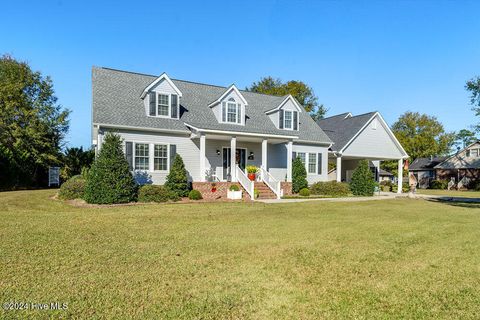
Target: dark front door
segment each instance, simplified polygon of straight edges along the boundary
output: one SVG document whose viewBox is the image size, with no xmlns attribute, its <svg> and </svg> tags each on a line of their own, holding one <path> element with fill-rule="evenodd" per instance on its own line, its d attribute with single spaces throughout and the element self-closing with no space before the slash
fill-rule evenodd
<svg viewBox="0 0 480 320">
<path fill-rule="evenodd" d="M 231 148 L 223 148 L 223 179 L 229 181 L 231 181 L 231 168 L 232 170 L 231 161 Z M 243 170 L 241 171 L 245 171 L 246 161 L 246 149 L 242 149 L 238 148 L 237 147 L 235 156 L 236 162 L 236 164 Z"/>
</svg>

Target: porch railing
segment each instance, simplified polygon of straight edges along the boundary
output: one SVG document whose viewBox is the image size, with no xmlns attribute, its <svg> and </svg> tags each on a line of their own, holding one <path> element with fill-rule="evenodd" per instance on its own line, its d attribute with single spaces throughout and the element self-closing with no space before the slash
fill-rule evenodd
<svg viewBox="0 0 480 320">
<path fill-rule="evenodd" d="M 265 168 L 261 167 L 260 166 L 261 177 L 262 181 L 270 188 L 275 195 L 276 195 L 277 199 L 280 199 L 281 195 L 281 185 L 280 181 L 277 181 Z"/>
<path fill-rule="evenodd" d="M 235 166 L 235 167 L 237 179 L 250 196 L 253 201 L 254 199 L 254 182 L 249 179 L 248 178 L 246 174 L 242 171 L 238 165 Z"/>
</svg>

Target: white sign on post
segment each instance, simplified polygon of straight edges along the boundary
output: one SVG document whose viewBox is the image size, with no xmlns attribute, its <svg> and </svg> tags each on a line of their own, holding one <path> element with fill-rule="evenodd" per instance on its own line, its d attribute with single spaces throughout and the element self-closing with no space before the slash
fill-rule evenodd
<svg viewBox="0 0 480 320">
<path fill-rule="evenodd" d="M 48 186 L 56 185 L 59 186 L 59 179 L 60 167 L 49 167 L 49 179 Z"/>
</svg>

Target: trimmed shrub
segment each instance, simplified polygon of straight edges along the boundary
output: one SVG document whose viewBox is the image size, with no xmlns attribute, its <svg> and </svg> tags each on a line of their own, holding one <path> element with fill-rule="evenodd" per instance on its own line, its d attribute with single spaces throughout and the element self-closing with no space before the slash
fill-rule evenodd
<svg viewBox="0 0 480 320">
<path fill-rule="evenodd" d="M 86 181 L 81 175 L 76 175 L 71 178 L 62 184 L 59 191 L 58 195 L 60 199 L 69 200 L 78 199 L 82 199 L 84 196 Z"/>
<path fill-rule="evenodd" d="M 448 181 L 446 180 L 432 180 L 430 184 L 430 189 L 440 189 L 444 190 L 447 189 L 448 185 Z"/>
<path fill-rule="evenodd" d="M 310 196 L 310 190 L 307 188 L 303 188 L 299 191 L 299 195 L 302 196 L 306 197 Z"/>
<path fill-rule="evenodd" d="M 100 204 L 104 204 L 127 203 L 135 200 L 137 193 L 137 187 L 129 168 L 129 166 L 123 152 L 121 139 L 119 135 L 111 133 L 107 133 L 99 153 L 88 173 L 88 177 L 86 186 L 84 199 L 89 203 Z"/>
<path fill-rule="evenodd" d="M 166 182 L 164 186 L 174 192 L 180 197 L 184 197 L 189 195 L 190 187 L 188 182 L 188 178 L 187 173 L 183 160 L 180 155 L 177 154 L 174 159 L 172 166 L 169 173 L 166 178 Z"/>
<path fill-rule="evenodd" d="M 234 184 L 230 186 L 229 189 L 231 191 L 240 191 L 240 189 L 238 185 L 236 184 Z"/>
<path fill-rule="evenodd" d="M 405 193 L 409 192 L 410 190 L 409 182 L 407 181 L 403 181 L 402 184 L 402 192 Z M 391 187 L 391 191 L 396 193 L 398 190 L 398 184 L 393 184 Z"/>
<path fill-rule="evenodd" d="M 308 187 L 308 183 L 306 179 L 307 175 L 304 165 L 299 157 L 297 157 L 297 158 L 293 160 L 292 167 L 292 190 L 294 193 L 298 193 L 301 189 L 306 188 Z"/>
<path fill-rule="evenodd" d="M 358 167 L 354 171 L 352 175 L 351 183 L 350 184 L 350 188 L 353 194 L 357 196 L 373 196 L 375 188 L 375 183 L 372 171 L 371 171 L 369 167 L 367 160 L 360 161 Z"/>
<path fill-rule="evenodd" d="M 195 190 L 191 190 L 188 194 L 188 198 L 191 200 L 198 200 L 203 199 L 202 195 L 201 195 L 200 191 L 193 189 Z"/>
<path fill-rule="evenodd" d="M 180 199 L 177 194 L 168 189 L 163 186 L 157 185 L 145 185 L 140 187 L 138 193 L 138 202 L 166 202 L 170 200 L 173 201 L 177 201 Z"/>
<path fill-rule="evenodd" d="M 334 181 L 330 181 L 328 182 L 318 182 L 314 184 L 310 187 L 310 193 L 317 195 L 322 195 L 336 197 L 348 196 L 350 192 L 349 185 L 345 183 Z"/>
</svg>

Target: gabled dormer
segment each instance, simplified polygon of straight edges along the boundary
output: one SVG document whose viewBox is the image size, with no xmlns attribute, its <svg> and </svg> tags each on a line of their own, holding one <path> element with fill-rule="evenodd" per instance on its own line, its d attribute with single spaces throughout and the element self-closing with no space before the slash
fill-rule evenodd
<svg viewBox="0 0 480 320">
<path fill-rule="evenodd" d="M 147 116 L 153 117 L 179 119 L 180 115 L 180 99 L 182 94 L 175 84 L 171 80 L 166 73 L 164 73 L 156 79 L 148 86 L 143 90 L 141 97 L 144 101 L 145 109 Z"/>
<path fill-rule="evenodd" d="M 293 96 L 289 95 L 275 108 L 265 112 L 278 129 L 289 130 L 293 130 L 298 131 L 300 126 L 299 119 L 299 114 L 303 111 L 299 104 Z"/>
<path fill-rule="evenodd" d="M 245 111 L 248 104 L 246 100 L 241 93 L 236 87 L 235 85 L 231 85 L 219 98 L 208 105 L 214 113 L 219 123 L 223 123 L 241 125 L 245 125 Z"/>
</svg>

